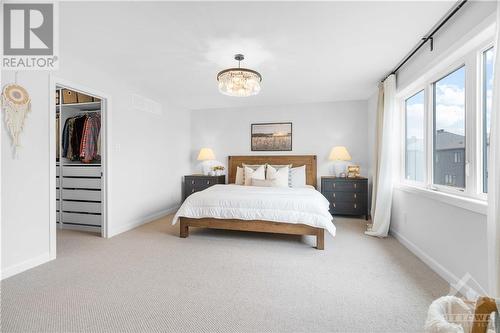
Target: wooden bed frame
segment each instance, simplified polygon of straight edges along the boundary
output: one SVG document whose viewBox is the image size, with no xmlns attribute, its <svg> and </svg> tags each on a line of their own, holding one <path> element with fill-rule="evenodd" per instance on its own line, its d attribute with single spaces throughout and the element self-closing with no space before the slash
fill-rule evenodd
<svg viewBox="0 0 500 333">
<path fill-rule="evenodd" d="M 183 217 L 180 217 L 180 237 L 185 238 L 189 236 L 189 227 L 202 227 L 206 228 L 245 231 L 301 235 L 311 235 L 316 236 L 316 248 L 319 250 L 324 250 L 324 229 L 301 224 L 296 224 L 257 220 L 247 221 L 249 220 L 229 219 L 203 218 L 199 219 Z M 317 159 L 315 155 L 275 155 L 271 156 L 261 155 L 259 156 L 228 156 L 228 183 L 235 183 L 237 167 L 246 164 L 252 165 L 259 164 L 285 165 L 290 164 L 294 167 L 306 165 L 306 184 L 317 187 Z"/>
</svg>

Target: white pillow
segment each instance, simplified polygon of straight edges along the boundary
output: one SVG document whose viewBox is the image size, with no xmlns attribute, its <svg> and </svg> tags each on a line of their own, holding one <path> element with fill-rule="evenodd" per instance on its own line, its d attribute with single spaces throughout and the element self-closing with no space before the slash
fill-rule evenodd
<svg viewBox="0 0 500 333">
<path fill-rule="evenodd" d="M 278 169 L 285 167 L 287 167 L 288 166 L 290 170 L 292 168 L 293 164 L 279 165 L 267 164 L 268 166 L 272 166 L 273 168 Z M 289 172 L 288 185 L 290 188 L 291 186 L 291 175 Z"/>
<path fill-rule="evenodd" d="M 243 168 L 238 166 L 237 169 L 235 180 L 235 184 L 238 185 L 244 185 L 244 170 Z"/>
<path fill-rule="evenodd" d="M 265 167 L 266 166 L 262 165 L 255 170 L 249 167 L 245 166 L 244 169 L 244 185 L 249 187 L 252 183 L 252 178 L 256 179 L 265 180 Z"/>
<path fill-rule="evenodd" d="M 276 180 L 272 180 L 268 179 L 264 180 L 252 178 L 251 182 L 252 184 L 252 186 L 263 187 L 277 187 L 277 185 Z"/>
<path fill-rule="evenodd" d="M 291 179 L 291 187 L 294 188 L 301 187 L 305 187 L 306 185 L 306 169 L 305 165 L 303 166 L 292 168 L 290 169 Z"/>
<path fill-rule="evenodd" d="M 266 164 L 258 165 L 251 165 L 243 163 L 242 164 L 242 168 L 245 169 L 247 167 L 253 169 L 254 171 L 258 169 L 260 166 L 264 167 L 264 172 L 265 170 Z M 243 179 L 244 185 L 247 185 L 247 182 L 245 179 L 246 178 L 246 174 L 247 173 L 243 172 Z M 251 182 L 251 180 L 248 181 L 249 182 Z"/>
<path fill-rule="evenodd" d="M 268 164 L 267 169 L 266 179 L 271 180 L 276 180 L 276 186 L 279 187 L 289 187 L 289 181 L 288 183 L 289 175 L 290 168 L 287 166 L 277 169 L 270 165 L 269 166 Z"/>
</svg>

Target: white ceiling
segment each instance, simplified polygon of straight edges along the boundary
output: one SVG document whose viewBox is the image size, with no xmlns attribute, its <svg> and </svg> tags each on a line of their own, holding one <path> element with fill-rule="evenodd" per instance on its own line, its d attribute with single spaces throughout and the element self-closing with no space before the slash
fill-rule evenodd
<svg viewBox="0 0 500 333">
<path fill-rule="evenodd" d="M 454 1 L 392 2 L 354 2 L 182 2 L 97 2 L 85 3 L 65 2 L 60 4 L 60 41 L 62 54 L 71 54 L 97 66 L 120 79 L 133 82 L 151 93 L 152 98 L 162 96 L 172 103 L 190 109 L 286 104 L 343 100 L 366 99 L 376 88 L 377 83 L 419 40 L 452 5 Z M 217 90 L 216 75 L 222 69 L 235 65 L 234 54 L 242 52 L 246 58 L 242 65 L 259 71 L 263 75 L 262 92 L 256 96 L 240 98 L 221 95 Z"/>
</svg>

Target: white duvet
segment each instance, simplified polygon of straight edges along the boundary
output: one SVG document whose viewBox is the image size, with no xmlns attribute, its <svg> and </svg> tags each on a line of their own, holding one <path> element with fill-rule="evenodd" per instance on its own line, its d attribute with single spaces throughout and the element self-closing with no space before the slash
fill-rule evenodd
<svg viewBox="0 0 500 333">
<path fill-rule="evenodd" d="M 296 188 L 260 187 L 229 184 L 230 185 L 216 185 L 191 195 L 185 200 L 173 219 L 172 224 L 178 223 L 179 217 L 198 218 L 210 218 L 272 221 L 307 225 L 327 229 L 334 237 L 336 228 L 332 222 L 332 216 L 329 212 L 329 203 L 324 196 L 312 187 Z"/>
</svg>

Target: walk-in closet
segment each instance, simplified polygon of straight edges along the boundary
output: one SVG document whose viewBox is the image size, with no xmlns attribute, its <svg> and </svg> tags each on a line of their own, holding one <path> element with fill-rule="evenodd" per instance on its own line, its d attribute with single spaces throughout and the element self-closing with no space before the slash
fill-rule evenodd
<svg viewBox="0 0 500 333">
<path fill-rule="evenodd" d="M 103 102 L 102 98 L 66 87 L 58 85 L 55 92 L 56 112 L 56 201 L 56 220 L 58 228 L 67 228 L 93 232 L 103 235 L 104 190 L 103 186 L 104 154 L 102 149 L 104 140 L 103 121 Z"/>
</svg>

